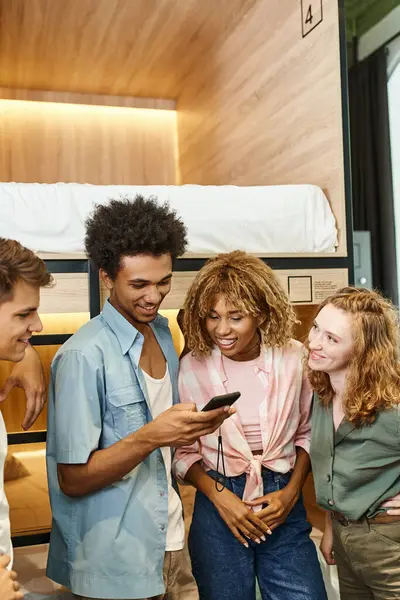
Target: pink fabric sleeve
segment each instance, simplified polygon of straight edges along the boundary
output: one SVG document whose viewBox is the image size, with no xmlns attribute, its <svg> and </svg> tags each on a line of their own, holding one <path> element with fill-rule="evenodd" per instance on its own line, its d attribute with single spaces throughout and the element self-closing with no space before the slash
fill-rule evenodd
<svg viewBox="0 0 400 600">
<path fill-rule="evenodd" d="M 190 446 L 186 446 L 179 448 L 177 448 L 174 454 L 172 466 L 172 471 L 177 480 L 181 484 L 185 484 L 184 480 L 187 472 L 193 464 L 199 461 L 202 461 L 202 456 L 199 451 L 200 449 L 200 445 L 199 441 L 197 441 Z M 191 396 L 190 391 L 184 380 L 184 373 L 180 373 L 178 382 L 179 390 L 180 402 L 194 402 Z"/>
<path fill-rule="evenodd" d="M 307 376 L 304 373 L 302 381 L 302 386 L 299 399 L 300 405 L 300 417 L 299 424 L 295 436 L 295 446 L 303 448 L 308 453 L 309 453 L 311 437 L 311 411 L 313 390 Z"/>
</svg>

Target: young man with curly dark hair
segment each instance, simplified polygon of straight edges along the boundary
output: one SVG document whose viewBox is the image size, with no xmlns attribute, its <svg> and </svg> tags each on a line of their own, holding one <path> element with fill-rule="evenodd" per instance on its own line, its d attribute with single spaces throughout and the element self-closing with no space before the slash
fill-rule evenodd
<svg viewBox="0 0 400 600">
<path fill-rule="evenodd" d="M 112 200 L 109 204 L 97 206 L 86 224 L 86 250 L 110 293 L 101 314 L 84 325 L 58 352 L 52 364 L 49 405 L 47 458 L 53 521 L 47 574 L 50 578 L 68 587 L 81 598 L 196 600 L 198 593 L 184 548 L 184 528 L 181 503 L 171 472 L 171 449 L 194 443 L 201 436 L 216 430 L 230 413 L 223 409 L 197 414 L 194 405 L 178 405 L 178 362 L 167 320 L 157 313 L 171 286 L 173 260 L 184 253 L 187 243 L 185 226 L 168 204 L 160 205 L 156 199 L 138 196 L 134 199 Z"/>
</svg>

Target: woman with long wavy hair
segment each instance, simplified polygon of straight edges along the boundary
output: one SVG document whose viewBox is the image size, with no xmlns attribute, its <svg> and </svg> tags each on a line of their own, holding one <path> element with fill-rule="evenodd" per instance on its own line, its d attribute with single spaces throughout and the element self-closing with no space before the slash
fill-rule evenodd
<svg viewBox="0 0 400 600">
<path fill-rule="evenodd" d="M 399 337 L 397 312 L 393 305 L 376 292 L 348 287 L 339 291 L 324 301 L 320 306 L 306 345 L 308 349 L 307 368 L 310 382 L 315 391 L 312 421 L 311 457 L 317 502 L 327 510 L 326 523 L 321 549 L 328 564 L 337 564 L 342 600 L 385 600 L 400 598 L 400 517 L 387 511 L 388 500 L 400 492 L 400 386 Z"/>
<path fill-rule="evenodd" d="M 315 547 L 309 536 L 311 530 L 301 498 L 301 490 L 310 468 L 309 450 L 312 390 L 303 372 L 303 345 L 292 339 L 296 317 L 287 297 L 271 269 L 259 259 L 243 252 L 237 251 L 210 259 L 197 274 L 186 298 L 183 328 L 189 352 L 180 362 L 179 385 L 181 402 L 195 402 L 199 411 L 213 396 L 239 391 L 242 395 L 235 404 L 236 414 L 225 421 L 218 433 L 201 437 L 200 442 L 175 451 L 174 470 L 180 482 L 192 484 L 197 490 L 189 541 L 193 572 L 197 582 L 201 600 L 255 600 L 257 578 L 263 600 L 327 600 Z"/>
</svg>

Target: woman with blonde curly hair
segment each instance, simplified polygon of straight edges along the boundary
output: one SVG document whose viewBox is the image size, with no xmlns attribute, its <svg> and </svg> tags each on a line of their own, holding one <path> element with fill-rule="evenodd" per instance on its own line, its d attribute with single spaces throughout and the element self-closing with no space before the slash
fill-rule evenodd
<svg viewBox="0 0 400 600">
<path fill-rule="evenodd" d="M 196 276 L 186 297 L 183 327 L 189 352 L 181 361 L 179 380 L 181 402 L 194 402 L 200 411 L 213 396 L 239 391 L 242 395 L 235 404 L 236 414 L 224 422 L 219 432 L 202 437 L 198 443 L 177 450 L 174 459 L 174 471 L 181 483 L 191 483 L 197 490 L 189 541 L 193 570 L 202 600 L 254 600 L 258 581 L 263 600 L 326 600 L 326 595 L 315 547 L 309 536 L 310 531 L 301 497 L 301 490 L 309 470 L 310 412 L 312 392 L 302 367 L 303 346 L 292 339 L 296 318 L 288 299 L 270 268 L 256 257 L 237 251 L 210 259 Z"/>
<path fill-rule="evenodd" d="M 327 511 L 326 526 L 321 549 L 328 564 L 337 564 L 342 600 L 386 600 L 400 597 L 400 516 L 386 508 L 399 504 L 399 498 L 389 500 L 400 491 L 400 374 L 397 312 L 391 303 L 376 292 L 353 288 L 345 288 L 330 297 L 321 304 L 308 340 L 308 375 L 315 392 L 312 423 L 311 456 L 317 500 Z"/>
</svg>

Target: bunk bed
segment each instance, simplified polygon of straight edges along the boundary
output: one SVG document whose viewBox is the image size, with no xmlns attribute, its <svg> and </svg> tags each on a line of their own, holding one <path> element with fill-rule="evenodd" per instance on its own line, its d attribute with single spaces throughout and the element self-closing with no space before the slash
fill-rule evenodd
<svg viewBox="0 0 400 600">
<path fill-rule="evenodd" d="M 107 294 L 83 252 L 83 224 L 94 203 L 123 195 L 152 194 L 174 205 L 189 229 L 189 252 L 174 263 L 174 285 L 163 306 L 172 326 L 177 350 L 183 343 L 175 319 L 192 278 L 210 255 L 240 247 L 261 257 L 275 270 L 301 321 L 297 334 L 300 339 L 306 332 L 316 305 L 335 289 L 352 282 L 353 271 L 344 20 L 337 2 L 325 3 L 323 14 L 315 12 L 311 27 L 300 4 L 278 0 L 227 0 L 217 12 L 212 0 L 159 0 L 156 11 L 153 3 L 82 0 L 77 10 L 74 2 L 16 0 L 3 6 L 0 35 L 5 40 L 0 91 L 0 182 L 0 236 L 15 237 L 41 254 L 55 277 L 55 288 L 42 294 L 41 313 L 45 330 L 33 340 L 47 369 L 58 346 L 83 323 L 100 311 Z M 18 545 L 44 541 L 50 527 L 45 487 L 25 461 L 29 451 L 42 458 L 47 429 L 44 414 L 29 433 L 19 427 L 24 404 L 22 391 L 16 390 L 2 407 L 13 452 L 30 475 L 14 462 L 9 471 L 20 475 L 7 481 L 14 541 Z M 305 501 L 314 528 L 323 527 L 310 488 Z M 22 481 L 38 486 L 42 495 L 36 497 L 32 490 L 17 491 Z M 0 366 L 0 381 L 8 374 L 9 365 Z"/>
</svg>

